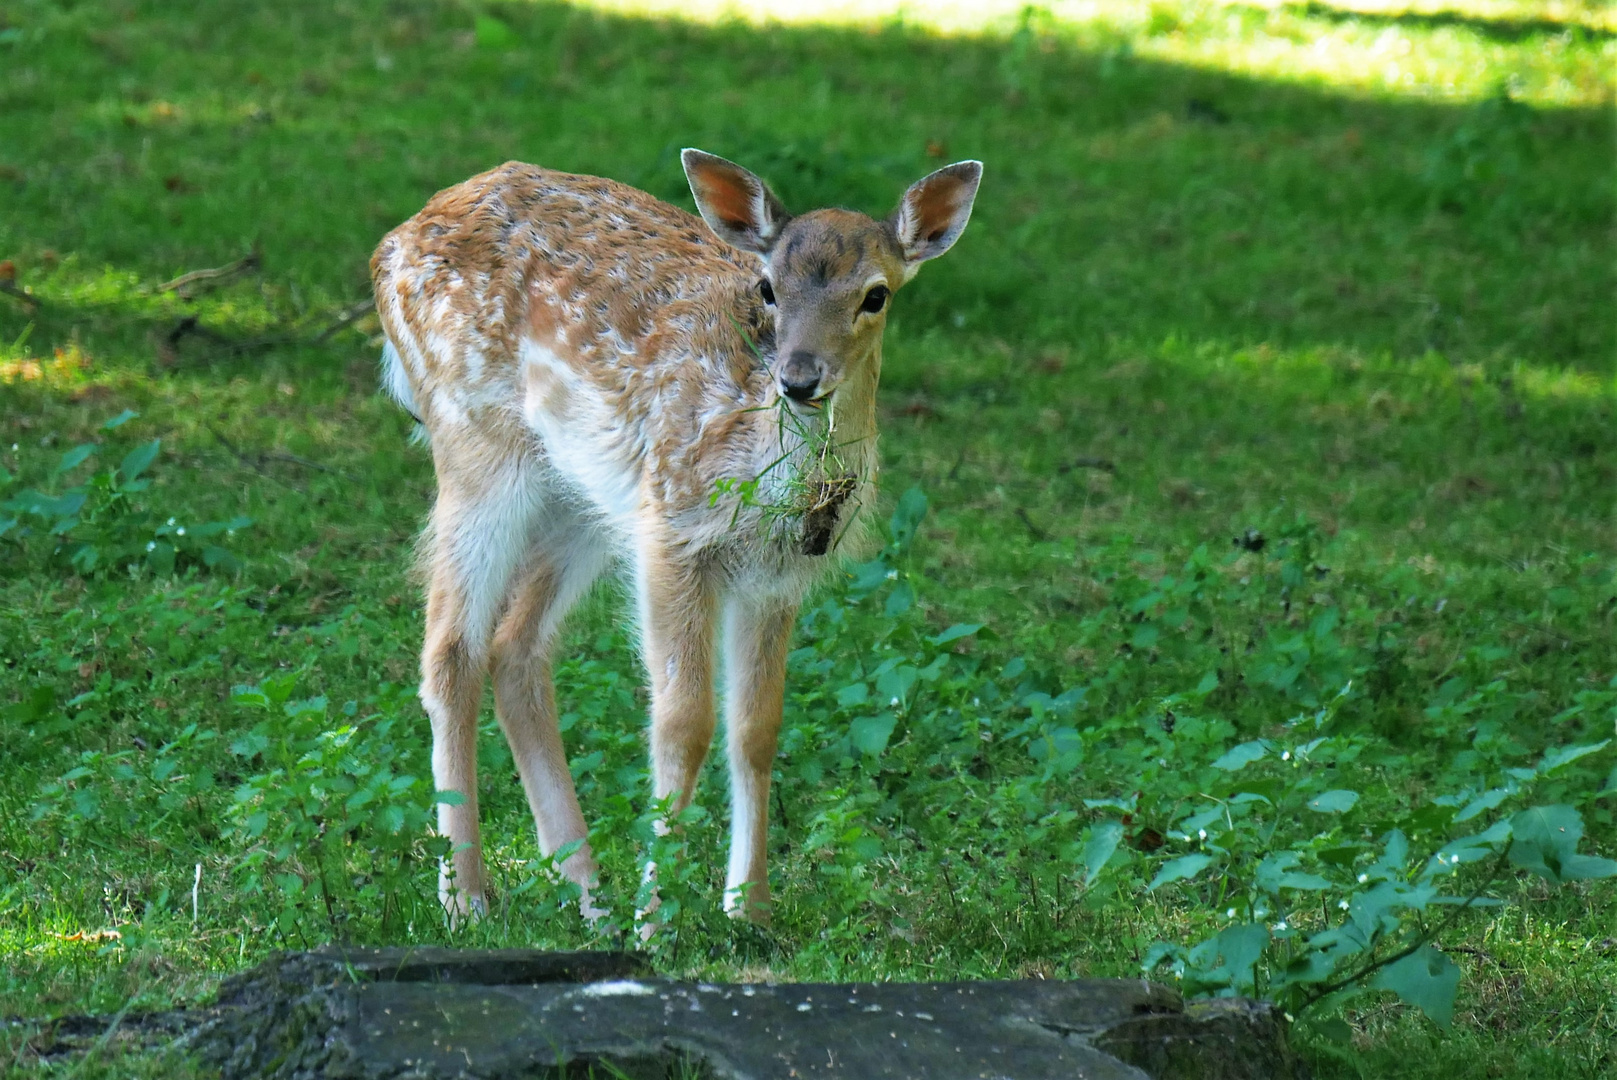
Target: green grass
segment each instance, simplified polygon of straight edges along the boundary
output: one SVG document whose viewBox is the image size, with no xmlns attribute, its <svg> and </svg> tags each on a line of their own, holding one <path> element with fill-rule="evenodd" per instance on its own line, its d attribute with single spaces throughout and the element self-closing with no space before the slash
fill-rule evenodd
<svg viewBox="0 0 1617 1080">
<path fill-rule="evenodd" d="M 1604 5 L 1482 5 L 1362 15 L 1328 5 L 1130 4 L 1079 22 L 1013 11 L 945 34 L 918 18 L 847 25 L 692 22 L 544 3 L 496 8 L 515 42 L 477 41 L 468 4 L 0 3 L 0 254 L 38 305 L 0 292 L 0 496 L 76 483 L 157 438 L 146 524 L 106 525 L 108 550 L 162 525 L 254 519 L 225 544 L 243 567 L 152 572 L 74 572 L 38 537 L 0 542 L 0 1017 L 118 1012 L 190 1001 L 269 950 L 327 938 L 571 946 L 591 940 L 537 875 L 530 820 L 490 717 L 481 795 L 497 895 L 486 923 L 452 932 L 436 918 L 429 851 L 418 835 L 345 851 L 336 914 L 308 906 L 279 930 L 280 895 L 250 892 L 232 792 L 268 763 L 228 747 L 266 717 L 230 700 L 231 687 L 290 672 L 296 693 L 400 720 L 392 748 L 358 750 L 401 771 L 425 770 L 426 722 L 409 698 L 421 623 L 408 552 L 432 494 L 431 467 L 402 412 L 377 395 L 373 316 L 312 341 L 365 292 L 373 244 L 436 190 L 511 157 L 616 177 L 689 207 L 676 151 L 695 144 L 753 167 L 795 208 L 836 203 L 884 213 L 905 184 L 945 160 L 982 158 L 986 177 L 971 229 L 894 302 L 883 391 L 884 492 L 921 487 L 932 506 L 892 583 L 867 600 L 839 585 L 816 600 L 794 657 L 776 827 L 777 926 L 761 935 L 713 916 L 723 853 L 715 821 L 692 826 L 686 926 L 659 962 L 677 974 L 808 979 L 1134 975 L 1153 941 L 1193 944 L 1226 925 L 1232 875 L 1145 891 L 1159 863 L 1196 842 L 1152 843 L 1197 807 L 1208 761 L 1244 739 L 1295 745 L 1338 691 L 1331 760 L 1263 775 L 1361 792 L 1361 806 L 1339 818 L 1281 814 L 1275 841 L 1315 856 L 1332 845 L 1365 845 L 1439 795 L 1485 790 L 1550 748 L 1611 737 L 1617 673 L 1614 192 L 1614 26 Z M 1509 873 L 1442 940 L 1465 974 L 1450 1031 L 1379 992 L 1349 1005 L 1347 1043 L 1302 1032 L 1321 1076 L 1601 1076 L 1617 1062 L 1617 893 L 1598 880 L 1557 890 Z M 583 800 L 621 910 L 636 881 L 644 693 L 606 588 L 575 619 L 559 678 Z M 1615 855 L 1610 747 L 1542 781 L 1537 799 L 1578 805 L 1598 855 Z M 1084 841 L 1137 790 L 1122 857 L 1083 890 Z M 944 674 L 884 713 L 879 663 L 941 654 Z M 187 301 L 156 286 L 258 249 L 263 269 Z M 111 1044 L 83 1073 L 172 1075 L 169 1064 Z M 34 1058 L 25 1026 L 0 1029 L 0 1067 L 72 1071 Z M 1410 835 L 1422 853 L 1467 830 L 1440 816 Z M 103 449 L 63 479 L 50 478 L 62 452 L 90 440 Z M 888 716 L 895 726 L 879 756 L 848 744 Z M 924 638 L 958 622 L 989 630 L 941 650 Z M 722 777 L 713 769 L 700 801 L 722 818 Z M 1268 539 L 1261 553 L 1231 545 L 1251 529 Z M 116 927 L 119 941 L 68 939 Z"/>
</svg>

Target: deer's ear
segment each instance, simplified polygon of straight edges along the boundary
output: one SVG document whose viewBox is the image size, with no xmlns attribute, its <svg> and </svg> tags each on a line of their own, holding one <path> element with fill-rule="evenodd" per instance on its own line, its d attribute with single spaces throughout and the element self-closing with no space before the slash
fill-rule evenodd
<svg viewBox="0 0 1617 1080">
<path fill-rule="evenodd" d="M 890 220 L 901 246 L 904 257 L 912 269 L 920 263 L 943 254 L 954 244 L 967 225 L 982 174 L 982 163 L 973 160 L 956 163 L 935 171 L 914 184 L 907 190 Z"/>
<path fill-rule="evenodd" d="M 689 147 L 681 152 L 682 164 L 701 216 L 719 238 L 735 247 L 763 255 L 769 254 L 789 217 L 784 207 L 761 180 L 749 171 L 725 159 Z"/>
</svg>

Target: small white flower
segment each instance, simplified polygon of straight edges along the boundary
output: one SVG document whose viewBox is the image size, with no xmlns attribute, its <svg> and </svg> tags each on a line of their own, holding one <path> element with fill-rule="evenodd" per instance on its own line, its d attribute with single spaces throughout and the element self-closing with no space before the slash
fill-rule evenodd
<svg viewBox="0 0 1617 1080">
<path fill-rule="evenodd" d="M 1367 873 L 1360 873 L 1357 878 L 1358 883 L 1363 884 L 1368 882 L 1368 877 Z"/>
<path fill-rule="evenodd" d="M 1277 932 L 1281 932 L 1288 929 L 1288 923 L 1284 920 L 1282 920 L 1273 925 L 1272 929 Z"/>
<path fill-rule="evenodd" d="M 186 531 L 185 527 L 179 527 L 176 531 L 176 535 L 182 536 L 185 535 Z"/>
<path fill-rule="evenodd" d="M 155 541 L 149 541 L 145 549 L 149 552 L 154 551 L 156 546 Z"/>
<path fill-rule="evenodd" d="M 170 517 L 167 521 L 167 526 L 173 526 L 176 524 L 176 520 L 174 517 Z"/>
<path fill-rule="evenodd" d="M 974 697 L 972 701 L 973 706 L 980 706 L 980 698 Z"/>
<path fill-rule="evenodd" d="M 1203 828 L 1198 830 L 1198 839 L 1205 841 L 1208 835 L 1206 830 Z"/>
<path fill-rule="evenodd" d="M 1236 915 L 1236 909 L 1233 907 L 1227 909 L 1226 916 L 1228 918 L 1234 918 Z"/>
<path fill-rule="evenodd" d="M 890 706 L 897 706 L 899 703 L 899 699 L 896 695 L 890 699 Z"/>
<path fill-rule="evenodd" d="M 1350 905 L 1348 900 L 1344 899 L 1338 902 L 1339 909 L 1344 911 L 1348 910 Z"/>
<path fill-rule="evenodd" d="M 885 576 L 885 580 L 896 580 L 898 576 L 897 570 L 889 570 Z"/>
<path fill-rule="evenodd" d="M 18 452 L 19 448 L 19 443 L 13 443 L 11 447 L 12 452 Z"/>
<path fill-rule="evenodd" d="M 1282 761 L 1289 761 L 1291 758 L 1291 754 L 1289 750 L 1284 752 L 1281 757 Z"/>
</svg>

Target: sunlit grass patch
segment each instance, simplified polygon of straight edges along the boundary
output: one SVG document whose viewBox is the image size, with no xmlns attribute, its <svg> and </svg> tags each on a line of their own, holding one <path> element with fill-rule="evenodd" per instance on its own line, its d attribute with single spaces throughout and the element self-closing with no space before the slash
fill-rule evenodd
<svg viewBox="0 0 1617 1080">
<path fill-rule="evenodd" d="M 1161 360 L 1189 373 L 1240 372 L 1264 381 L 1271 393 L 1328 396 L 1344 406 L 1377 393 L 1405 398 L 1427 398 L 1434 394 L 1456 400 L 1463 394 L 1501 395 L 1617 404 L 1617 378 L 1597 372 L 1543 364 L 1527 358 L 1502 354 L 1484 360 L 1458 362 L 1435 351 L 1416 357 L 1400 357 L 1339 345 L 1318 345 L 1301 348 L 1282 348 L 1206 342 L 1193 349 L 1164 347 Z"/>
<path fill-rule="evenodd" d="M 89 358 L 75 345 L 55 348 L 52 358 L 40 358 L 30 355 L 25 347 L 26 337 L 19 337 L 14 343 L 0 350 L 0 384 L 23 382 L 37 382 L 44 386 L 59 390 L 71 390 L 81 385 L 90 366 Z"/>
<path fill-rule="evenodd" d="M 1394 6 L 1341 10 L 1328 5 L 1160 4 L 1131 24 L 1140 53 L 1230 72 L 1322 84 L 1363 92 L 1444 100 L 1476 100 L 1507 86 L 1520 99 L 1542 106 L 1609 104 L 1613 98 L 1613 60 L 1617 58 L 1609 27 L 1588 34 L 1577 24 L 1560 31 L 1538 23 L 1502 40 L 1490 30 L 1488 18 L 1457 4 L 1446 10 L 1455 17 L 1428 21 Z"/>
<path fill-rule="evenodd" d="M 1558 29 L 1617 30 L 1617 14 L 1608 0 L 1335 0 L 1331 3 L 1304 4 L 1296 0 L 1255 0 L 1254 7 L 1312 6 L 1320 10 L 1388 16 L 1417 16 L 1439 23 L 1473 20 L 1484 28 L 1494 27 L 1507 34 L 1524 26 L 1529 29 L 1547 27 Z"/>
<path fill-rule="evenodd" d="M 840 0 L 796 0 L 763 8 L 722 0 L 672 3 L 665 0 L 586 0 L 590 8 L 624 14 L 652 14 L 709 21 L 738 20 L 921 28 L 941 33 L 987 33 L 1037 48 L 1040 41 L 1062 40 L 1102 52 L 1131 53 L 1229 73 L 1318 84 L 1369 93 L 1454 101 L 1479 99 L 1505 85 L 1524 100 L 1540 106 L 1609 104 L 1613 100 L 1616 21 L 1609 8 L 1578 3 L 1538 4 L 1476 0 L 1425 4 L 1375 0 L 1354 4 L 1227 0 L 1071 0 L 1034 6 L 1008 0 L 851 3 Z"/>
</svg>

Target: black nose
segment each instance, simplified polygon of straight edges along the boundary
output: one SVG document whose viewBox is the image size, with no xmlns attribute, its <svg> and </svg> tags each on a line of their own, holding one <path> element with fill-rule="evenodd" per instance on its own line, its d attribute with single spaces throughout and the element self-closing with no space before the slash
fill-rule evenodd
<svg viewBox="0 0 1617 1080">
<path fill-rule="evenodd" d="M 819 383 L 818 377 L 812 376 L 803 382 L 793 382 L 782 379 L 782 390 L 790 399 L 801 402 L 812 400 Z"/>
<path fill-rule="evenodd" d="M 805 350 L 794 350 L 780 372 L 780 384 L 783 392 L 794 401 L 808 401 L 813 398 L 820 381 L 820 365 L 816 356 Z"/>
</svg>

